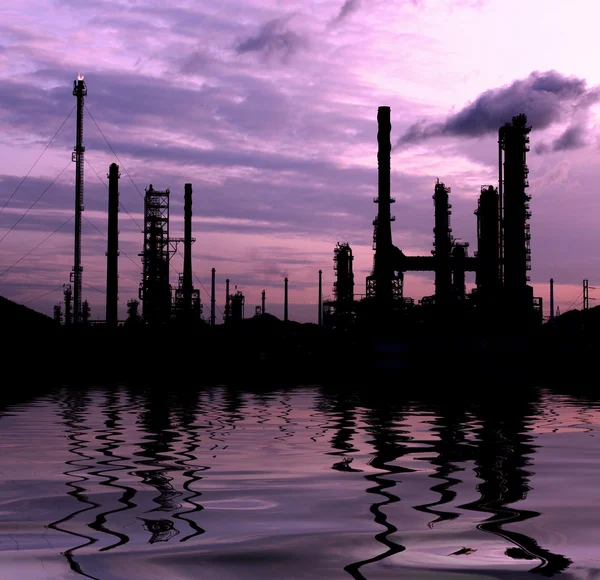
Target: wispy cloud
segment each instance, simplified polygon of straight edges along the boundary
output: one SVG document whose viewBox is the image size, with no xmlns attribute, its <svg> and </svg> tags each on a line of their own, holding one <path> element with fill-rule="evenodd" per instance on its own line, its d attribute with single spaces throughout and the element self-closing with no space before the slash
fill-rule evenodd
<svg viewBox="0 0 600 580">
<path fill-rule="evenodd" d="M 308 42 L 306 38 L 293 30 L 290 25 L 293 15 L 289 15 L 284 17 L 272 19 L 265 23 L 256 34 L 248 37 L 237 43 L 235 49 L 238 54 L 251 53 L 258 53 L 267 58 L 274 57 L 280 58 L 286 61 L 300 50 L 308 47 Z"/>
<path fill-rule="evenodd" d="M 330 26 L 337 26 L 349 17 L 354 13 L 358 11 L 361 5 L 361 0 L 345 0 L 338 13 L 330 22 Z"/>
</svg>

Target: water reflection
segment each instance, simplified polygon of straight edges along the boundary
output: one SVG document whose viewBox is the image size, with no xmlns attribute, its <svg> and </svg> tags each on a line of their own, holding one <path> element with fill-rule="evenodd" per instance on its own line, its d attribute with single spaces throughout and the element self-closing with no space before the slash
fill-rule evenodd
<svg viewBox="0 0 600 580">
<path fill-rule="evenodd" d="M 132 501 L 136 493 L 134 488 L 127 485 L 119 477 L 120 472 L 126 471 L 131 468 L 127 463 L 127 456 L 114 453 L 126 441 L 122 438 L 123 434 L 121 427 L 121 412 L 118 394 L 112 390 L 107 392 L 105 403 L 105 407 L 101 412 L 104 417 L 104 429 L 100 430 L 95 439 L 101 443 L 99 450 L 107 459 L 97 461 L 96 464 L 103 466 L 103 469 L 90 472 L 91 475 L 105 477 L 99 484 L 115 489 L 123 491 L 117 501 L 123 506 L 99 513 L 89 527 L 93 530 L 114 536 L 117 540 L 113 543 L 99 549 L 103 551 L 113 549 L 125 544 L 129 541 L 129 536 L 124 533 L 110 529 L 106 526 L 109 516 L 122 512 L 134 509 L 138 506 Z"/>
<path fill-rule="evenodd" d="M 459 512 L 439 509 L 440 507 L 452 503 L 456 498 L 457 492 L 451 489 L 461 482 L 460 478 L 451 476 L 465 470 L 460 465 L 471 458 L 473 451 L 473 445 L 468 441 L 466 436 L 469 420 L 467 409 L 451 405 L 441 407 L 436 406 L 435 410 L 436 416 L 431 422 L 433 426 L 432 432 L 437 435 L 437 439 L 432 443 L 432 450 L 437 456 L 429 460 L 435 471 L 428 477 L 442 481 L 429 489 L 439 495 L 439 500 L 432 502 L 415 506 L 413 509 L 436 516 L 427 525 L 431 528 L 438 523 L 455 519 L 459 517 Z"/>
<path fill-rule="evenodd" d="M 180 511 L 172 517 L 186 522 L 190 529 L 190 533 L 179 539 L 180 542 L 185 542 L 206 532 L 195 520 L 198 513 L 205 508 L 196 500 L 201 497 L 202 493 L 191 488 L 203 480 L 203 476 L 197 474 L 209 470 L 208 466 L 193 465 L 200 445 L 202 427 L 195 425 L 196 416 L 200 411 L 198 404 L 198 394 L 194 392 L 184 392 L 177 395 L 174 413 L 174 419 L 176 423 L 175 430 L 182 434 L 182 448 L 178 455 L 184 458 L 174 462 L 182 469 L 182 475 L 185 479 L 182 488 L 188 494 L 182 497 L 182 501 L 191 505 L 191 509 Z"/>
<path fill-rule="evenodd" d="M 505 525 L 524 521 L 540 516 L 539 512 L 517 508 L 516 504 L 525 498 L 530 490 L 529 479 L 532 473 L 524 468 L 532 464 L 532 456 L 537 446 L 532 443 L 531 422 L 536 410 L 532 401 L 510 400 L 503 403 L 497 402 L 493 407 L 482 404 L 478 414 L 482 426 L 476 431 L 478 443 L 474 450 L 477 476 L 483 481 L 477 487 L 482 497 L 475 501 L 459 507 L 492 515 L 485 521 L 477 525 L 478 529 L 497 535 L 513 543 L 516 547 L 505 550 L 506 555 L 514 559 L 538 560 L 539 564 L 529 571 L 546 576 L 551 576 L 568 568 L 572 561 L 563 555 L 554 553 L 540 546 L 534 538 L 505 528 Z"/>
<path fill-rule="evenodd" d="M 63 553 L 69 564 L 71 570 L 81 575 L 96 580 L 100 580 L 84 572 L 75 557 L 75 552 L 98 541 L 96 537 L 72 530 L 64 525 L 71 522 L 78 516 L 101 506 L 97 502 L 90 501 L 86 493 L 85 483 L 91 479 L 86 475 L 86 469 L 93 467 L 92 456 L 84 452 L 87 448 L 87 443 L 83 435 L 90 428 L 83 423 L 89 411 L 89 398 L 85 393 L 78 391 L 65 391 L 63 400 L 59 401 L 60 414 L 68 442 L 68 453 L 76 457 L 65 461 L 68 469 L 62 473 L 69 478 L 76 477 L 65 483 L 71 490 L 66 493 L 84 506 L 57 520 L 49 523 L 48 528 L 56 530 L 84 540 L 84 542 L 67 549 Z"/>
<path fill-rule="evenodd" d="M 392 492 L 398 483 L 392 476 L 413 471 L 412 469 L 400 466 L 393 463 L 407 451 L 404 443 L 410 440 L 407 431 L 397 427 L 403 420 L 402 413 L 388 406 L 384 408 L 368 409 L 365 414 L 364 419 L 367 425 L 366 431 L 371 437 L 368 442 L 373 445 L 375 452 L 369 464 L 384 473 L 364 475 L 365 479 L 375 485 L 366 489 L 367 493 L 377 495 L 379 500 L 371 504 L 370 510 L 376 523 L 385 529 L 375 535 L 375 540 L 385 546 L 386 550 L 373 557 L 349 564 L 344 569 L 354 578 L 362 580 L 366 578 L 359 569 L 369 564 L 388 558 L 405 550 L 405 546 L 393 541 L 391 536 L 398 531 L 397 527 L 389 521 L 383 508 L 400 501 L 400 497 Z"/>
<path fill-rule="evenodd" d="M 556 488 L 555 470 L 544 481 L 535 472 L 543 464 L 567 465 L 561 433 L 567 432 L 573 455 L 586 449 L 580 457 L 595 478 L 599 468 L 590 459 L 600 414 L 595 404 L 536 397 L 489 404 L 474 400 L 449 403 L 375 399 L 356 392 L 309 389 L 250 393 L 226 387 L 202 391 L 182 390 L 169 395 L 157 390 L 98 389 L 86 391 L 64 390 L 48 398 L 43 405 L 8 409 L 0 419 L 0 473 L 12 473 L 16 481 L 49 480 L 57 491 L 25 497 L 23 501 L 44 506 L 32 526 L 46 524 L 65 545 L 63 566 L 84 577 L 100 579 L 97 565 L 90 573 L 88 555 L 101 558 L 141 553 L 169 560 L 174 567 L 180 557 L 207 571 L 207 577 L 265 577 L 254 570 L 260 560 L 272 562 L 274 576 L 296 578 L 294 564 L 286 554 L 310 556 L 314 577 L 365 579 L 388 573 L 401 577 L 413 577 L 436 578 L 473 566 L 471 572 L 526 570 L 549 577 L 574 567 L 573 546 L 557 547 L 550 516 L 563 516 L 555 502 L 563 490 Z M 34 412 L 53 417 L 39 424 L 39 454 L 52 457 L 34 473 L 17 474 L 21 460 L 5 437 L 35 421 Z M 17 533 L 19 519 L 30 519 L 11 504 L 20 492 L 18 482 L 0 502 L 0 530 Z M 572 519 L 588 514 L 586 496 L 574 509 Z M 591 486 L 572 475 L 573 495 Z M 180 570 L 172 577 L 194 579 Z M 7 550 L 7 543 L 0 545 L 0 559 Z M 54 500 L 60 494 L 71 502 Z M 596 529 L 588 519 L 586 530 Z"/>
<path fill-rule="evenodd" d="M 362 472 L 362 470 L 351 467 L 352 458 L 347 455 L 360 451 L 352 444 L 352 439 L 356 432 L 356 422 L 355 401 L 346 395 L 336 394 L 329 401 L 327 410 L 330 415 L 338 416 L 332 427 L 333 431 L 333 435 L 330 441 L 331 447 L 336 450 L 328 453 L 342 459 L 337 461 L 332 465 L 332 469 L 344 472 Z"/>
</svg>

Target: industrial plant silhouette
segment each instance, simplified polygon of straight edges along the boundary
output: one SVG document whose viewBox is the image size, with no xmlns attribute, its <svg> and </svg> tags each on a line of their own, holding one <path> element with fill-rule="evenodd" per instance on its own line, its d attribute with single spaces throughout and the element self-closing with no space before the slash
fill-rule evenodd
<svg viewBox="0 0 600 580">
<path fill-rule="evenodd" d="M 77 101 L 77 129 L 73 160 L 76 164 L 74 262 L 69 283 L 64 285 L 64 302 L 54 306 L 54 329 L 61 338 L 103 337 L 147 337 L 147 345 L 155 344 L 167 327 L 198 335 L 209 335 L 213 348 L 231 348 L 234 333 L 243 351 L 243 341 L 260 336 L 253 361 L 257 364 L 282 357 L 291 343 L 303 343 L 300 353 L 321 365 L 327 357 L 315 355 L 328 332 L 344 338 L 338 344 L 339 352 L 362 351 L 364 360 L 383 368 L 397 369 L 407 366 L 409 358 L 428 357 L 436 342 L 453 333 L 457 347 L 484 351 L 521 353 L 529 338 L 542 328 L 542 298 L 534 297 L 528 274 L 531 267 L 527 154 L 531 129 L 523 112 L 506 121 L 498 130 L 498 186 L 482 185 L 475 214 L 477 221 L 477 251 L 470 257 L 468 243 L 458 241 L 452 236 L 450 190 L 439 178 L 433 185 L 434 226 L 431 256 L 408 256 L 392 242 L 392 204 L 396 201 L 391 195 L 391 109 L 382 105 L 378 110 L 378 193 L 374 200 L 377 205 L 373 239 L 374 259 L 371 274 L 366 278 L 364 295 L 355 292 L 352 249 L 348 243 L 338 243 L 334 249 L 334 269 L 336 273 L 332 300 L 323 301 L 321 269 L 319 275 L 317 328 L 301 329 L 288 318 L 288 277 L 284 278 L 284 323 L 266 313 L 265 290 L 253 318 L 245 319 L 245 295 L 227 280 L 223 324 L 216 324 L 215 268 L 212 272 L 210 315 L 205 319 L 199 289 L 194 288 L 192 266 L 192 226 L 193 184 L 184 184 L 184 238 L 171 237 L 169 226 L 171 191 L 158 189 L 151 184 L 145 189 L 143 238 L 141 254 L 142 274 L 138 296 L 127 302 L 127 320 L 118 321 L 119 227 L 119 167 L 115 162 L 109 166 L 106 307 L 105 319 L 91 321 L 89 304 L 82 297 L 82 245 L 81 226 L 84 186 L 83 114 L 87 87 L 81 75 L 74 83 L 73 93 Z M 419 271 L 434 272 L 436 292 L 416 303 L 404 293 L 404 273 Z M 171 258 L 183 244 L 183 269 L 175 289 L 170 283 Z M 466 293 L 465 273 L 475 272 L 475 289 Z M 278 343 L 274 335 L 294 336 L 290 343 Z M 226 343 L 214 338 L 227 336 Z"/>
</svg>

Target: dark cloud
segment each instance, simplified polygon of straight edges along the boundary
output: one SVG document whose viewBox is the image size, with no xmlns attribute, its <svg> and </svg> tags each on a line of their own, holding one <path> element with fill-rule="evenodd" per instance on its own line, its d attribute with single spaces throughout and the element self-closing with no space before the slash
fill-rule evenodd
<svg viewBox="0 0 600 580">
<path fill-rule="evenodd" d="M 569 120 L 573 115 L 586 110 L 600 99 L 600 93 L 597 87 L 587 89 L 585 80 L 574 77 L 567 77 L 555 71 L 537 72 L 532 72 L 526 79 L 517 80 L 507 86 L 486 91 L 457 113 L 451 115 L 443 122 L 432 123 L 422 120 L 410 126 L 398 141 L 398 145 L 403 146 L 423 141 L 429 138 L 443 136 L 478 137 L 497 132 L 499 127 L 510 120 L 515 114 L 526 113 L 530 124 L 537 129 L 544 129 L 551 125 Z M 573 134 L 565 138 L 565 143 L 573 138 Z"/>
<path fill-rule="evenodd" d="M 339 12 L 335 18 L 331 20 L 331 25 L 335 26 L 339 24 L 359 9 L 361 4 L 361 0 L 346 0 L 341 7 Z"/>
<path fill-rule="evenodd" d="M 588 144 L 586 138 L 586 127 L 581 124 L 573 124 L 565 129 L 565 131 L 551 143 L 542 142 L 535 147 L 534 151 L 539 154 L 560 151 L 573 150 L 583 148 Z"/>
<path fill-rule="evenodd" d="M 286 60 L 300 50 L 308 46 L 308 40 L 290 28 L 289 23 L 292 17 L 290 16 L 273 19 L 264 24 L 256 35 L 247 38 L 241 41 L 236 45 L 235 49 L 238 54 L 254 52 L 259 53 L 266 57 L 277 56 Z"/>
</svg>

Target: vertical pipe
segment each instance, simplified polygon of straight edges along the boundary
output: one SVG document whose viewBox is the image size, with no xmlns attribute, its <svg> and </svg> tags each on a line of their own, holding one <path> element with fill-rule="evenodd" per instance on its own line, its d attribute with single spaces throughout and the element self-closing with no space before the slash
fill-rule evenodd
<svg viewBox="0 0 600 580">
<path fill-rule="evenodd" d="M 226 278 L 226 294 L 225 315 L 225 323 L 228 323 L 230 318 L 230 280 Z"/>
<path fill-rule="evenodd" d="M 499 173 L 498 196 L 499 230 L 499 275 L 500 283 L 504 284 L 504 194 L 503 192 L 504 188 L 503 177 L 502 156 L 504 136 L 504 127 L 500 127 L 499 131 L 498 148 L 498 169 Z"/>
<path fill-rule="evenodd" d="M 266 310 L 265 305 L 266 307 L 266 293 L 265 289 L 263 289 L 261 295 L 261 313 L 264 314 L 265 314 Z"/>
<path fill-rule="evenodd" d="M 554 320 L 554 281 L 552 277 L 550 280 L 550 313 L 549 318 L 551 322 Z"/>
<path fill-rule="evenodd" d="M 322 305 L 322 270 L 319 270 L 319 277 L 318 300 L 318 326 L 321 327 L 322 325 L 322 314 L 323 310 Z"/>
<path fill-rule="evenodd" d="M 73 291 L 73 324 L 79 324 L 81 316 L 82 273 L 81 258 L 81 214 L 84 208 L 83 203 L 84 167 L 83 124 L 84 96 L 87 94 L 87 89 L 82 76 L 78 75 L 78 79 L 74 83 L 73 94 L 77 99 L 77 111 L 76 144 L 72 156 L 72 160 L 76 163 L 75 192 L 75 219 L 74 252 L 74 264 L 72 273 Z"/>
<path fill-rule="evenodd" d="M 192 184 L 186 183 L 184 186 L 184 258 L 182 287 L 184 305 L 183 303 L 184 316 L 187 322 L 191 319 L 193 286 L 192 275 Z"/>
<path fill-rule="evenodd" d="M 378 129 L 377 137 L 378 143 L 378 151 L 377 155 L 378 163 L 378 214 L 376 226 L 376 234 L 375 273 L 376 280 L 375 293 L 377 300 L 386 304 L 391 303 L 392 297 L 392 288 L 393 266 L 391 262 L 392 243 L 391 228 L 391 202 L 390 180 L 391 168 L 390 164 L 391 156 L 391 132 L 390 107 L 380 106 L 377 113 Z"/>
<path fill-rule="evenodd" d="M 116 163 L 112 163 L 109 168 L 108 221 L 107 266 L 106 301 L 106 325 L 111 328 L 116 328 L 118 323 L 118 224 L 119 196 L 118 181 L 120 176 L 119 171 L 119 167 Z"/>
<path fill-rule="evenodd" d="M 212 268 L 211 273 L 212 273 L 211 284 L 211 315 L 210 322 L 211 326 L 215 326 L 215 307 L 216 303 L 215 290 L 215 275 L 216 271 L 215 268 Z"/>
<path fill-rule="evenodd" d="M 284 322 L 288 322 L 288 279 L 287 276 L 284 280 Z"/>
</svg>

